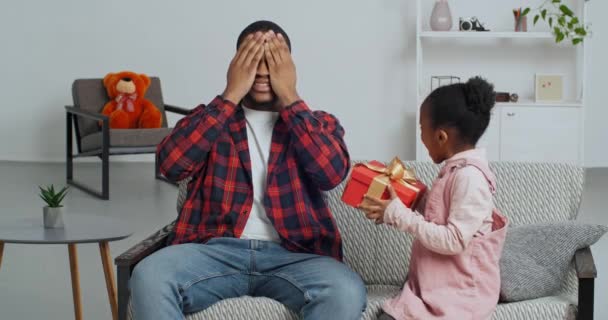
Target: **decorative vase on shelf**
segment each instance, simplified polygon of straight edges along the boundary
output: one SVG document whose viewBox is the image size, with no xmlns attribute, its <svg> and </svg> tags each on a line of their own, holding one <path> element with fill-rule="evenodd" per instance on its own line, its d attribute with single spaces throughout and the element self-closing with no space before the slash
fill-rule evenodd
<svg viewBox="0 0 608 320">
<path fill-rule="evenodd" d="M 447 31 L 451 30 L 452 26 L 452 18 L 450 8 L 447 0 L 436 0 L 431 16 L 430 20 L 430 24 L 431 30 L 436 31 Z"/>
</svg>

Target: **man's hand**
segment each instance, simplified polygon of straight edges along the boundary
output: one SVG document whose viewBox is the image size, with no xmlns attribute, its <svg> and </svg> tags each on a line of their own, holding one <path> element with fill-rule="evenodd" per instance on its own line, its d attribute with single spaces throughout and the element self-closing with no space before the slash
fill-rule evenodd
<svg viewBox="0 0 608 320">
<path fill-rule="evenodd" d="M 279 108 L 283 108 L 292 104 L 300 99 L 296 89 L 296 72 L 295 65 L 293 61 L 287 44 L 282 34 L 276 34 L 269 30 L 264 52 L 266 61 L 268 65 L 270 76 L 271 86 L 278 99 L 279 104 Z"/>
<path fill-rule="evenodd" d="M 391 196 L 390 200 L 383 200 L 365 195 L 363 203 L 358 207 L 365 212 L 367 219 L 374 220 L 376 224 L 382 224 L 384 221 L 384 214 L 386 209 L 393 199 L 398 198 L 396 193 L 391 185 L 387 187 Z"/>
<path fill-rule="evenodd" d="M 249 34 L 241 45 L 230 64 L 227 75 L 227 86 L 223 94 L 223 98 L 237 104 L 241 101 L 250 90 L 255 79 L 257 69 L 260 62 L 264 55 L 264 36 L 262 32 L 257 32 L 254 34 Z"/>
</svg>

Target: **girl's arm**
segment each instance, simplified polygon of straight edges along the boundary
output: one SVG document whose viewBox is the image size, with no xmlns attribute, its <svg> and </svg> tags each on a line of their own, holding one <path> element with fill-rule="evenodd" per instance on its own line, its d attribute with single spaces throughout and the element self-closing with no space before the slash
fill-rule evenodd
<svg viewBox="0 0 608 320">
<path fill-rule="evenodd" d="M 439 254 L 452 255 L 458 254 L 464 251 L 470 241 L 483 225 L 485 219 L 491 216 L 494 206 L 490 189 L 484 175 L 477 169 L 473 167 L 466 167 L 459 170 L 456 174 L 451 192 L 449 215 L 445 225 L 439 225 L 431 221 L 426 221 L 424 217 L 408 208 L 397 198 L 390 202 L 384 213 L 384 222 L 400 230 L 413 234 L 426 248 Z M 425 216 L 432 217 L 436 209 L 433 204 L 426 206 Z"/>
</svg>

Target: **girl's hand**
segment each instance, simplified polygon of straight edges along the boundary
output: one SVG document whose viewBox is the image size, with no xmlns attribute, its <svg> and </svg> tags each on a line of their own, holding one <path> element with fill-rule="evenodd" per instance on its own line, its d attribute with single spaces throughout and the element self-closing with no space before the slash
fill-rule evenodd
<svg viewBox="0 0 608 320">
<path fill-rule="evenodd" d="M 363 210 L 367 218 L 371 220 L 374 220 L 376 224 L 382 224 L 384 221 L 384 214 L 386 209 L 393 199 L 398 198 L 396 193 L 390 184 L 387 188 L 390 194 L 390 200 L 384 200 L 373 197 L 365 195 L 363 203 L 359 207 L 359 209 Z"/>
</svg>

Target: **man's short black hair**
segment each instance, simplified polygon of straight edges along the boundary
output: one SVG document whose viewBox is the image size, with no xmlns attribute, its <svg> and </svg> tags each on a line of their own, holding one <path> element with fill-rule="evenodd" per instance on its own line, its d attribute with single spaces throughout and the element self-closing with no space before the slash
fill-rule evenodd
<svg viewBox="0 0 608 320">
<path fill-rule="evenodd" d="M 237 51 L 240 46 L 244 40 L 246 36 L 252 33 L 259 31 L 263 32 L 272 30 L 275 34 L 279 34 L 279 33 L 283 35 L 285 39 L 290 51 L 291 51 L 291 43 L 289 38 L 285 31 L 281 27 L 275 23 L 270 21 L 261 20 L 253 23 L 247 26 L 240 34 L 237 41 Z"/>
</svg>

